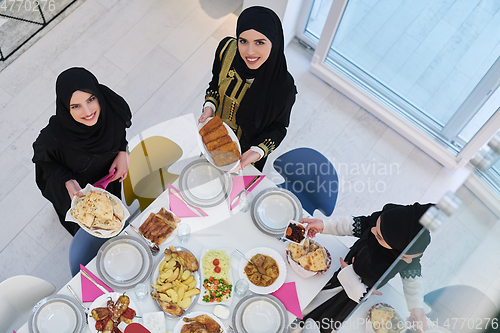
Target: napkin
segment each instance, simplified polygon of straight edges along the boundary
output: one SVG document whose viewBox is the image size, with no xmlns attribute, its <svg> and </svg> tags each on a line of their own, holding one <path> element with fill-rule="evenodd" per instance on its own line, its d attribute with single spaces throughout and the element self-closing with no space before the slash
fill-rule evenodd
<svg viewBox="0 0 500 333">
<path fill-rule="evenodd" d="M 92 302 L 98 297 L 105 293 L 101 290 L 91 281 L 82 274 L 81 275 L 82 297 L 82 302 Z M 107 290 L 110 292 L 114 291 L 81 264 L 80 269 L 84 271 Z"/>
<path fill-rule="evenodd" d="M 230 195 L 230 202 L 233 202 L 234 198 L 243 190 L 244 190 L 247 185 L 251 183 L 256 176 L 233 176 L 233 180 L 232 178 L 233 184 L 232 189 Z M 261 178 L 254 183 L 248 190 L 248 191 L 252 191 L 262 180 L 266 176 L 262 175 L 261 174 Z M 238 205 L 239 201 L 239 198 L 235 203 L 231 205 L 231 209 L 233 209 Z"/>
<path fill-rule="evenodd" d="M 290 282 L 284 284 L 276 291 L 271 294 L 280 300 L 283 304 L 287 310 L 299 318 L 303 319 L 302 313 L 300 307 L 296 289 L 295 282 Z"/>
<path fill-rule="evenodd" d="M 109 184 L 111 179 L 113 178 L 116 173 L 116 169 L 113 169 L 113 171 L 111 173 L 99 180 L 97 182 L 92 185 L 95 187 L 100 188 L 105 190 L 108 185 Z"/>
<path fill-rule="evenodd" d="M 180 195 L 180 191 L 172 185 L 168 183 L 169 206 L 169 210 L 177 216 L 182 218 L 195 217 L 200 217 L 196 213 L 192 211 L 192 209 L 187 206 L 187 204 L 180 199 L 171 192 L 171 188 L 175 191 Z M 200 209 L 204 216 L 209 216 L 204 211 Z"/>
</svg>

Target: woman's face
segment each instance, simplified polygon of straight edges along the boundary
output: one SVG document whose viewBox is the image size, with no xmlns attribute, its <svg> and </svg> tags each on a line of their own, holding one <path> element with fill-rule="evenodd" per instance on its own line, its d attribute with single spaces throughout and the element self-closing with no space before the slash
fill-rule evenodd
<svg viewBox="0 0 500 333">
<path fill-rule="evenodd" d="M 70 113 L 74 119 L 74 120 L 87 126 L 92 126 L 97 123 L 100 112 L 100 106 L 98 100 L 94 95 L 81 91 L 75 91 L 72 96 L 70 100 Z"/>
<path fill-rule="evenodd" d="M 380 226 L 380 217 L 379 217 L 376 222 L 376 226 L 371 228 L 371 231 L 375 236 L 377 240 L 381 246 L 388 249 L 392 249 L 386 242 L 383 238 L 381 233 Z"/>
<path fill-rule="evenodd" d="M 251 29 L 243 32 L 239 35 L 238 40 L 238 49 L 241 57 L 245 62 L 248 68 L 253 69 L 258 69 L 268 58 L 271 52 L 272 44 L 270 40 L 263 34 L 255 30 Z"/>
</svg>

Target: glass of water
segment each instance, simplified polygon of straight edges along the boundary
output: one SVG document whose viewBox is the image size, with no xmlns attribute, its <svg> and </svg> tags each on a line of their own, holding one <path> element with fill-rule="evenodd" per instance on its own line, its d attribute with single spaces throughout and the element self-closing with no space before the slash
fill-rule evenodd
<svg viewBox="0 0 500 333">
<path fill-rule="evenodd" d="M 177 228 L 177 234 L 181 243 L 184 243 L 188 241 L 191 230 L 189 224 L 185 223 L 180 223 Z"/>
<path fill-rule="evenodd" d="M 239 279 L 236 283 L 234 287 L 234 295 L 241 298 L 241 297 L 245 296 L 245 295 L 249 289 L 249 285 L 247 280 L 243 279 Z"/>
<path fill-rule="evenodd" d="M 143 283 L 138 283 L 134 288 L 134 292 L 136 296 L 139 301 L 143 301 L 149 293 L 149 286 Z"/>
<path fill-rule="evenodd" d="M 247 190 L 243 190 L 243 191 L 240 196 L 238 205 L 241 212 L 246 212 L 250 210 L 252 202 L 254 197 L 252 193 L 251 192 Z"/>
</svg>

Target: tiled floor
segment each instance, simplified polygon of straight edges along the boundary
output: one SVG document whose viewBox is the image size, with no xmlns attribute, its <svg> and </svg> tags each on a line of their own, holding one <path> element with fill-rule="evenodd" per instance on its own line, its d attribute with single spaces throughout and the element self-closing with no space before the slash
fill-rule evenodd
<svg viewBox="0 0 500 333">
<path fill-rule="evenodd" d="M 242 1 L 228 0 L 114 0 L 87 0 L 0 73 L 0 215 L 0 281 L 14 275 L 29 274 L 47 279 L 59 288 L 69 280 L 68 250 L 71 238 L 59 224 L 50 204 L 42 197 L 34 182 L 31 145 L 54 111 L 54 86 L 57 75 L 69 66 L 84 66 L 93 72 L 101 82 L 116 90 L 130 103 L 134 114 L 132 126 L 128 133 L 129 138 L 156 123 L 184 114 L 200 112 L 205 89 L 210 78 L 214 51 L 220 38 L 234 33 L 236 18 L 241 9 Z M 320 150 L 334 163 L 340 174 L 341 190 L 335 214 L 366 214 L 381 208 L 387 202 L 407 203 L 436 201 L 448 190 L 456 190 L 470 172 L 466 168 L 453 174 L 369 113 L 307 71 L 312 54 L 293 41 L 286 50 L 289 69 L 295 79 L 299 91 L 287 137 L 270 159 L 297 146 L 308 146 Z M 278 180 L 268 163 L 265 172 L 274 179 Z"/>
</svg>

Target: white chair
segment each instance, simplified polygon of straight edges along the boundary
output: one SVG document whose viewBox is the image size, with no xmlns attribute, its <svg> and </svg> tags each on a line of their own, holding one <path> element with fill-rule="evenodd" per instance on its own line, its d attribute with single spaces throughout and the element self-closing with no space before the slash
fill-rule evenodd
<svg viewBox="0 0 500 333">
<path fill-rule="evenodd" d="M 18 275 L 10 278 L 0 283 L 0 332 L 11 332 L 18 329 L 25 324 L 29 317 L 31 311 L 38 301 L 54 293 L 56 289 L 52 284 L 40 278 L 24 275 Z"/>
</svg>

